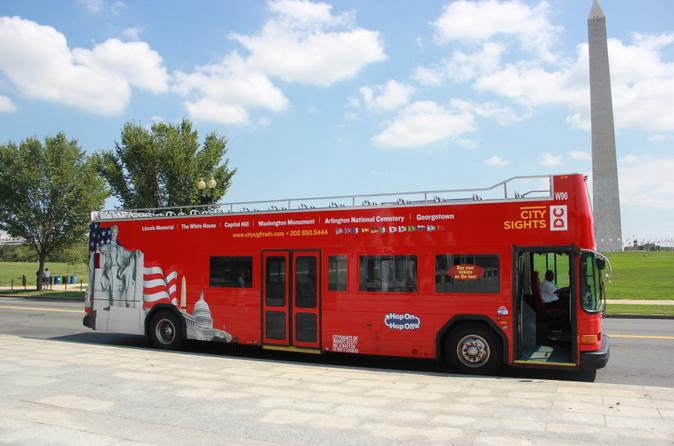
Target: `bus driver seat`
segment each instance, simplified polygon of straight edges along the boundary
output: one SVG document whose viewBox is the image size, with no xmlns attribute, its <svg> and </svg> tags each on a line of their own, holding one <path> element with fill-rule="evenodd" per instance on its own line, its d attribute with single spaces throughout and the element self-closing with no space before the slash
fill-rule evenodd
<svg viewBox="0 0 674 446">
<path fill-rule="evenodd" d="M 569 313 L 568 309 L 562 308 L 549 308 L 545 306 L 540 293 L 540 284 L 541 284 L 538 271 L 534 271 L 532 275 L 532 290 L 536 313 L 542 316 L 546 321 L 550 329 L 554 329 L 560 325 L 564 325 L 569 319 Z"/>
</svg>

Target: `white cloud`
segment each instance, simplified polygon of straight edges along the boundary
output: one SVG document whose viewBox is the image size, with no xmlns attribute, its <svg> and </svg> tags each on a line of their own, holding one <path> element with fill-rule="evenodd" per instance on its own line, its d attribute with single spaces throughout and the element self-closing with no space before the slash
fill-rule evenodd
<svg viewBox="0 0 674 446">
<path fill-rule="evenodd" d="M 431 67 L 418 66 L 412 76 L 412 78 L 418 82 L 423 85 L 432 86 L 439 86 L 443 84 L 445 80 L 445 73 L 443 69 L 437 66 Z"/>
<path fill-rule="evenodd" d="M 623 162 L 619 167 L 619 174 L 621 201 L 623 206 L 634 207 L 664 209 L 674 209 L 674 171 L 674 158 L 648 158 L 641 159 L 634 157 L 628 162 Z"/>
<path fill-rule="evenodd" d="M 360 108 L 361 102 L 360 104 L 360 99 L 356 97 L 348 97 L 347 100 L 347 106 L 351 108 Z"/>
<path fill-rule="evenodd" d="M 168 76 L 159 55 L 144 42 L 125 43 L 115 39 L 110 39 L 89 49 L 79 48 L 69 49 L 64 35 L 53 28 L 17 17 L 0 17 L 0 70 L 26 97 L 65 104 L 99 114 L 112 115 L 121 113 L 130 102 L 131 85 L 157 93 L 167 90 Z"/>
<path fill-rule="evenodd" d="M 674 136 L 670 135 L 662 134 L 655 134 L 648 138 L 650 142 L 656 144 L 660 144 L 674 139 Z"/>
<path fill-rule="evenodd" d="M 277 14 L 280 20 L 286 23 L 287 26 L 302 27 L 317 27 L 328 26 L 351 25 L 354 20 L 353 13 L 349 12 L 336 16 L 331 13 L 332 5 L 325 3 L 313 3 L 308 1 L 296 0 L 277 0 L 268 2 L 269 10 Z"/>
<path fill-rule="evenodd" d="M 378 32 L 351 26 L 352 18 L 351 14 L 336 16 L 332 15 L 331 6 L 324 3 L 311 3 L 295 1 L 269 2 L 269 9 L 274 15 L 264 26 L 260 32 L 253 35 L 231 34 L 231 38 L 239 43 L 249 51 L 246 61 L 251 67 L 268 75 L 278 77 L 288 82 L 296 82 L 322 86 L 329 86 L 338 81 L 351 78 L 370 63 L 381 61 L 386 58 L 381 40 Z M 347 27 L 341 31 L 333 31 L 328 29 L 335 26 Z"/>
<path fill-rule="evenodd" d="M 251 35 L 233 34 L 229 37 L 243 46 L 248 54 L 241 55 L 236 51 L 228 54 L 220 62 L 195 68 L 194 73 L 176 72 L 175 90 L 186 98 L 185 105 L 190 116 L 195 119 L 230 124 L 247 124 L 251 122 L 249 114 L 250 109 L 257 108 L 279 111 L 286 108 L 288 100 L 284 94 L 270 79 L 276 77 L 288 82 L 295 82 L 321 86 L 328 86 L 338 81 L 352 77 L 369 64 L 386 58 L 378 32 L 354 27 L 355 16 L 350 11 L 336 16 L 332 11 L 332 6 L 326 3 L 314 3 L 296 0 L 280 0 L 267 2 L 271 16 L 260 31 Z M 355 101 L 350 98 L 349 103 L 355 107 L 360 105 Z"/>
<path fill-rule="evenodd" d="M 472 150 L 477 148 L 478 144 L 474 141 L 470 139 L 466 138 L 457 138 L 454 140 L 456 144 L 466 149 Z"/>
<path fill-rule="evenodd" d="M 140 33 L 142 32 L 142 28 L 138 27 L 130 27 L 125 29 L 121 32 L 122 36 L 123 36 L 131 40 L 139 40 L 140 38 Z"/>
<path fill-rule="evenodd" d="M 169 78 L 160 55 L 145 42 L 124 42 L 113 38 L 95 46 L 93 50 L 89 50 L 78 48 L 71 50 L 75 60 L 97 71 L 118 75 L 134 86 L 156 93 L 161 93 L 167 91 Z"/>
<path fill-rule="evenodd" d="M 444 9 L 442 14 L 433 24 L 436 30 L 436 39 L 441 43 L 452 41 L 472 43 L 484 42 L 495 36 L 502 35 L 512 36 L 518 40 L 524 49 L 536 52 L 543 60 L 553 61 L 557 58 L 552 52 L 551 48 L 561 28 L 551 24 L 548 19 L 549 7 L 547 1 L 541 1 L 536 7 L 531 7 L 519 0 L 504 1 L 490 0 L 472 1 L 460 0 L 448 4 Z"/>
<path fill-rule="evenodd" d="M 614 115 L 616 128 L 640 129 L 660 132 L 674 130 L 674 84 L 674 63 L 662 61 L 662 56 L 666 45 L 674 44 L 674 33 L 659 35 L 646 35 L 634 34 L 632 44 L 625 44 L 612 38 L 608 42 Z M 479 77 L 474 84 L 475 89 L 481 92 L 492 92 L 531 107 L 550 105 L 564 105 L 570 110 L 568 121 L 576 127 L 590 129 L 588 62 L 588 44 L 581 44 L 575 61 L 556 70 L 547 70 L 534 62 L 519 62 Z"/>
<path fill-rule="evenodd" d="M 185 105 L 190 117 L 196 120 L 206 121 L 237 125 L 249 123 L 248 108 L 260 108 L 276 111 L 284 110 L 288 102 L 284 94 L 264 75 L 251 69 L 244 59 L 236 53 L 231 53 L 218 63 L 199 67 L 192 73 L 176 72 L 175 77 L 176 81 L 175 90 L 180 94 L 186 97 Z"/>
<path fill-rule="evenodd" d="M 120 1 L 114 1 L 110 6 L 110 11 L 113 15 L 117 15 L 121 13 L 124 8 L 126 8 L 126 4 L 124 2 Z"/>
<path fill-rule="evenodd" d="M 629 154 L 627 155 L 626 155 L 622 158 L 621 162 L 625 164 L 632 164 L 637 163 L 641 160 L 640 159 L 638 156 Z"/>
<path fill-rule="evenodd" d="M 224 124 L 239 125 L 249 123 L 249 117 L 247 112 L 241 105 L 228 105 L 219 101 L 212 100 L 211 98 L 203 98 L 195 101 L 188 100 L 184 102 L 188 114 L 193 120 L 198 121 L 216 122 Z"/>
<path fill-rule="evenodd" d="M 490 166 L 498 167 L 502 167 L 506 166 L 510 164 L 511 163 L 503 158 L 503 157 L 494 155 L 496 156 L 492 156 L 485 161 L 486 164 Z"/>
<path fill-rule="evenodd" d="M 459 99 L 453 99 L 450 103 L 453 108 L 470 112 L 482 117 L 490 118 L 494 118 L 499 124 L 503 126 L 527 119 L 531 116 L 530 111 L 519 117 L 515 111 L 509 107 L 503 106 L 497 103 L 492 102 L 479 104 Z"/>
<path fill-rule="evenodd" d="M 475 81 L 474 88 L 480 92 L 492 92 L 511 99 L 526 106 L 532 107 L 553 104 L 560 104 L 579 109 L 585 102 L 589 107 L 589 86 L 587 86 L 587 76 L 582 77 L 578 76 L 582 69 L 579 63 L 572 67 L 555 71 L 548 71 L 533 62 L 520 62 L 514 64 L 510 64 L 499 70 L 482 76 Z"/>
<path fill-rule="evenodd" d="M 0 96 L 0 113 L 11 113 L 17 110 L 16 106 L 11 99 L 5 96 Z"/>
<path fill-rule="evenodd" d="M 102 11 L 104 9 L 105 5 L 105 0 L 79 0 L 79 3 L 83 5 L 89 12 L 94 13 L 98 13 Z"/>
<path fill-rule="evenodd" d="M 454 80 L 460 81 L 472 79 L 478 75 L 492 71 L 499 67 L 500 63 L 501 57 L 505 50 L 505 45 L 497 43 L 485 43 L 480 51 L 470 54 L 459 52 L 455 52 L 447 63 L 446 66 L 447 75 Z"/>
<path fill-rule="evenodd" d="M 78 0 L 78 2 L 86 8 L 90 13 L 95 14 L 99 14 L 105 12 L 109 12 L 114 15 L 118 15 L 126 6 L 125 2 L 117 1 L 109 2 L 105 0 Z"/>
<path fill-rule="evenodd" d="M 552 168 L 556 167 L 561 166 L 562 162 L 562 160 L 561 156 L 556 155 L 549 153 L 544 153 L 542 158 L 540 162 L 541 165 L 548 168 Z"/>
<path fill-rule="evenodd" d="M 583 151 L 573 150 L 572 150 L 568 152 L 569 157 L 573 160 L 578 161 L 591 161 L 592 157 L 591 153 Z"/>
<path fill-rule="evenodd" d="M 384 85 L 377 85 L 373 88 L 367 86 L 361 87 L 360 91 L 364 102 L 367 108 L 376 109 L 384 111 L 389 111 L 397 109 L 408 103 L 411 96 L 414 92 L 415 88 L 409 85 L 400 83 L 394 80 L 390 80 Z M 376 96 L 374 95 L 380 93 Z"/>
<path fill-rule="evenodd" d="M 451 111 L 431 101 L 417 101 L 404 108 L 394 120 L 379 134 L 373 137 L 373 143 L 380 147 L 400 148 L 413 149 L 451 139 L 468 132 L 475 131 L 475 126 L 473 114 L 463 111 Z"/>
<path fill-rule="evenodd" d="M 505 45 L 498 43 L 494 43 L 489 42 L 483 44 L 481 49 L 473 53 L 467 53 L 460 51 L 455 51 L 450 59 L 443 59 L 441 63 L 428 67 L 421 66 L 417 67 L 412 77 L 421 84 L 435 86 L 443 84 L 448 79 L 461 82 L 473 79 L 480 75 L 494 71 L 499 67 L 500 63 L 501 57 L 505 51 Z"/>
</svg>

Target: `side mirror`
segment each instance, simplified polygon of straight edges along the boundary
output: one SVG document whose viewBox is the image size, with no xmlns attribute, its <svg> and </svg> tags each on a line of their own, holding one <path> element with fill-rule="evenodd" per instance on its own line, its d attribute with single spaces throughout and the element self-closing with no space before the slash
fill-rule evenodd
<svg viewBox="0 0 674 446">
<path fill-rule="evenodd" d="M 601 270 L 605 269 L 606 265 L 606 261 L 602 258 L 596 258 L 596 264 L 598 269 Z"/>
</svg>

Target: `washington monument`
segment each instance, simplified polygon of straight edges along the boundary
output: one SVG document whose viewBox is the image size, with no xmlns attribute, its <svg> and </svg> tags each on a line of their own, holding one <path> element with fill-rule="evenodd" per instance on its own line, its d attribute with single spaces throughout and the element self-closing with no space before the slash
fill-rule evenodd
<svg viewBox="0 0 674 446">
<path fill-rule="evenodd" d="M 589 64 L 590 68 L 591 124 L 592 152 L 593 208 L 593 214 L 595 225 L 597 249 L 601 251 L 622 251 L 621 223 L 614 126 L 610 79 L 605 16 L 597 1 L 593 0 L 593 4 L 588 19 Z"/>
</svg>

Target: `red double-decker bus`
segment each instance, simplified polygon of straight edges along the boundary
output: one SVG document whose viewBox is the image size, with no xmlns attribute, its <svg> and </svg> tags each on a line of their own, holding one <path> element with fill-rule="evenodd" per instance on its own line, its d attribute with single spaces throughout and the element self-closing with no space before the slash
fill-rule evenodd
<svg viewBox="0 0 674 446">
<path fill-rule="evenodd" d="M 297 199 L 223 204 L 177 208 L 94 212 L 91 223 L 89 288 L 86 296 L 84 325 L 96 330 L 147 335 L 158 348 L 177 348 L 187 339 L 254 345 L 269 349 L 316 353 L 332 352 L 437 359 L 462 372 L 489 373 L 502 365 L 578 369 L 604 368 L 609 356 L 609 338 L 601 332 L 606 259 L 595 250 L 593 220 L 584 175 L 574 174 L 538 177 L 516 177 L 487 188 L 475 189 Z"/>
</svg>

